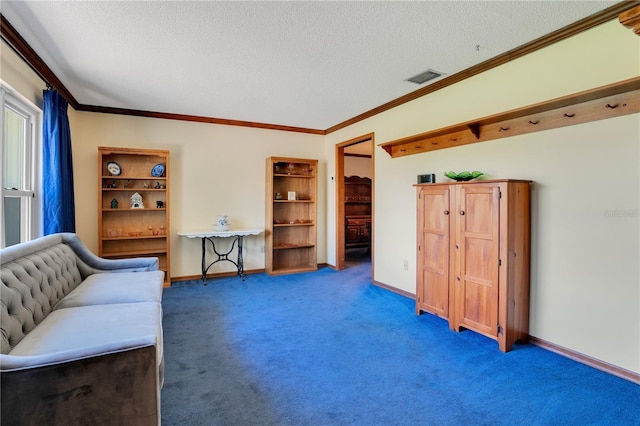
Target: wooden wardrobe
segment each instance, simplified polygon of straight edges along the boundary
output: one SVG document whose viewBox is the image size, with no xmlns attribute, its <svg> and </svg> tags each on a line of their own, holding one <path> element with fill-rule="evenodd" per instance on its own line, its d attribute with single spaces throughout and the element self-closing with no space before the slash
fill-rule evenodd
<svg viewBox="0 0 640 426">
<path fill-rule="evenodd" d="M 514 342 L 528 340 L 529 310 L 530 241 L 530 181 L 516 180 L 488 180 L 486 181 L 437 183 L 415 185 L 417 189 L 417 274 L 416 313 L 428 312 L 447 319 L 452 330 L 470 329 L 496 340 L 502 352 L 510 351 Z"/>
</svg>

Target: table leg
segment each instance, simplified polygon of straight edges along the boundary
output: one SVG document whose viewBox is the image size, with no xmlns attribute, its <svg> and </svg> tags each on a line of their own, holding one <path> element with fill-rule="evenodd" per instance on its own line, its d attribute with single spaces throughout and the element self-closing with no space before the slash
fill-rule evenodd
<svg viewBox="0 0 640 426">
<path fill-rule="evenodd" d="M 213 238 L 207 237 L 203 237 L 203 258 L 202 263 L 203 277 L 203 281 L 206 281 L 206 274 L 209 269 L 215 264 L 222 261 L 227 261 L 235 265 L 238 271 L 238 275 L 242 277 L 243 268 L 240 263 L 238 263 L 229 258 L 229 256 L 233 251 L 235 247 L 236 243 L 238 243 L 238 258 L 240 262 L 242 259 L 242 236 L 236 236 L 231 245 L 231 247 L 226 253 L 222 253 L 218 252 L 214 242 Z M 213 251 L 217 258 L 206 266 L 205 253 L 205 240 L 208 240 L 210 243 Z"/>
<path fill-rule="evenodd" d="M 202 253 L 201 266 L 202 276 L 201 278 L 204 283 L 206 280 L 206 270 L 207 272 L 205 257 L 206 253 L 205 248 L 205 239 L 203 236 L 202 241 Z"/>
<path fill-rule="evenodd" d="M 237 264 L 238 274 L 242 279 L 244 282 L 245 277 L 244 277 L 243 258 L 243 236 L 238 236 L 238 251 Z"/>
</svg>

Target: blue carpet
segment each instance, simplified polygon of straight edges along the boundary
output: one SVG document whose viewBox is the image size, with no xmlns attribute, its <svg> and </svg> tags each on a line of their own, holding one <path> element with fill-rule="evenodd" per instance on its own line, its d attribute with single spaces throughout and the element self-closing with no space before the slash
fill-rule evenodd
<svg viewBox="0 0 640 426">
<path fill-rule="evenodd" d="M 454 333 L 443 319 L 427 314 L 416 317 L 412 300 L 370 284 L 370 263 L 338 272 L 325 268 L 316 272 L 274 277 L 263 274 L 249 275 L 243 283 L 238 277 L 214 279 L 206 286 L 198 281 L 178 283 L 163 292 L 164 319 L 165 383 L 162 393 L 163 425 L 577 425 L 640 425 L 640 386 L 583 365 L 532 345 L 516 345 L 510 353 L 500 353 L 495 341 L 469 331 Z"/>
</svg>

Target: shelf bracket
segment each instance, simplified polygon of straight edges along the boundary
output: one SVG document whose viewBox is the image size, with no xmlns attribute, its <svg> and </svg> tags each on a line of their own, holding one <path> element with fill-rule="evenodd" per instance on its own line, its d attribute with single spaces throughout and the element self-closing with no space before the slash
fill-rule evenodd
<svg viewBox="0 0 640 426">
<path fill-rule="evenodd" d="M 473 135 L 475 136 L 476 140 L 479 140 L 480 138 L 480 128 L 479 124 L 475 123 L 471 123 L 473 124 L 468 124 L 467 126 Z"/>
<path fill-rule="evenodd" d="M 640 36 L 640 5 L 619 14 L 619 22 L 624 26 L 632 30 L 636 34 Z"/>
</svg>

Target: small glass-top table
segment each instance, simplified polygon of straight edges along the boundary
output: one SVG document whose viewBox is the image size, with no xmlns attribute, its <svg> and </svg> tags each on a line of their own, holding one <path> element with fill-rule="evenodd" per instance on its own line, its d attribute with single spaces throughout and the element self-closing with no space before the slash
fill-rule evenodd
<svg viewBox="0 0 640 426">
<path fill-rule="evenodd" d="M 206 283 L 206 275 L 208 270 L 215 264 L 222 261 L 228 261 L 235 265 L 237 269 L 237 275 L 244 279 L 243 250 L 243 237 L 251 235 L 258 235 L 263 232 L 263 229 L 248 229 L 243 228 L 239 229 L 232 229 L 224 231 L 218 231 L 214 230 L 208 231 L 182 232 L 178 232 L 178 235 L 190 238 L 201 238 L 202 242 L 202 257 L 201 261 L 202 281 Z M 230 248 L 227 252 L 221 253 L 216 249 L 214 238 L 234 238 Z M 206 258 L 206 242 L 209 242 L 213 251 L 217 255 L 217 259 L 207 265 Z M 237 244 L 237 255 L 236 262 L 228 257 L 233 251 Z"/>
</svg>

